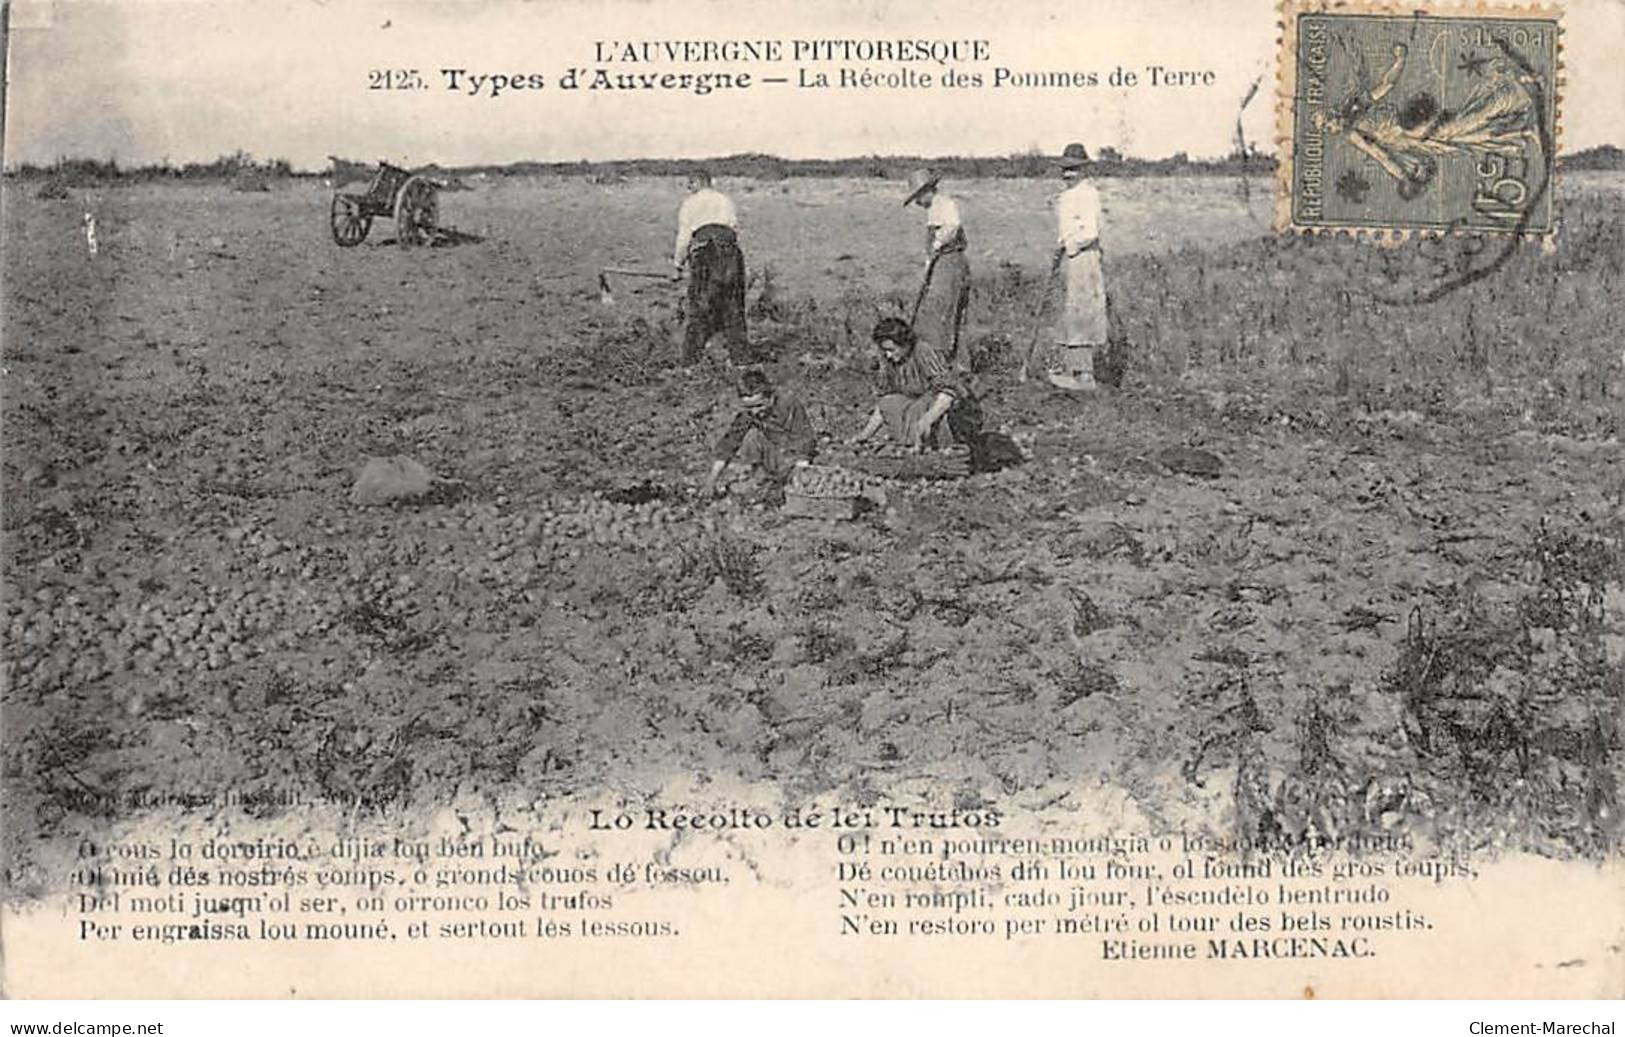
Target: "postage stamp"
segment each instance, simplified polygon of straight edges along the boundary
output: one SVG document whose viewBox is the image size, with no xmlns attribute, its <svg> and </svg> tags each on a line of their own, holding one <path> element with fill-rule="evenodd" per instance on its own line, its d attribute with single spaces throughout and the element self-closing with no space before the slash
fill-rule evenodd
<svg viewBox="0 0 1625 1037">
<path fill-rule="evenodd" d="M 1476 6 L 1442 8 L 1352 5 L 1284 0 L 1279 71 L 1277 230 L 1338 230 L 1410 233 L 1499 233 L 1541 235 L 1553 232 L 1561 61 L 1559 13 L 1550 8 Z"/>
</svg>

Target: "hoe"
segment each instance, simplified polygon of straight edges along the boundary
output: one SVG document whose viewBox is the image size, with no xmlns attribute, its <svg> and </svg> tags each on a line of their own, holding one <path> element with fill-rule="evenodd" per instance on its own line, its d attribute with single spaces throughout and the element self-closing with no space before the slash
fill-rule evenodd
<svg viewBox="0 0 1625 1037">
<path fill-rule="evenodd" d="M 622 267 L 605 267 L 600 272 L 598 278 L 600 301 L 605 306 L 615 306 L 615 300 L 609 280 L 610 275 L 675 282 L 679 278 L 668 272 Z"/>
</svg>

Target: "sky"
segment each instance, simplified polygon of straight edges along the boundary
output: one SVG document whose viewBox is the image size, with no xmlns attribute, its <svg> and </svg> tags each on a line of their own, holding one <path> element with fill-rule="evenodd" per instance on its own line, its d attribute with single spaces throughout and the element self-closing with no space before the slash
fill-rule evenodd
<svg viewBox="0 0 1625 1037">
<path fill-rule="evenodd" d="M 1052 154 L 1072 140 L 1146 157 L 1223 155 L 1232 148 L 1239 114 L 1243 132 L 1260 150 L 1273 151 L 1276 0 L 914 0 L 675 0 L 19 0 L 13 5 L 8 66 L 6 165 L 50 162 L 61 156 L 117 159 L 122 165 L 208 160 L 240 150 L 318 170 L 329 154 L 418 165 L 712 156 L 757 151 L 795 158 L 880 154 L 999 155 L 1035 150 Z M 981 89 L 943 86 L 944 65 L 926 61 L 907 66 L 938 78 L 929 88 L 809 89 L 795 85 L 799 67 L 833 76 L 842 67 L 896 73 L 896 61 L 692 63 L 610 64 L 609 72 L 733 71 L 792 80 L 717 92 L 560 90 L 559 76 L 571 67 L 593 68 L 598 41 L 703 40 L 793 40 L 819 38 L 985 40 L 988 60 L 953 62 L 952 68 L 984 76 Z M 1625 0 L 1570 0 L 1565 16 L 1562 146 L 1568 152 L 1625 138 Z M 1018 72 L 1095 73 L 1098 84 L 1064 89 L 986 86 L 998 67 Z M 543 77 L 541 90 L 447 89 L 445 70 Z M 417 70 L 425 89 L 368 89 L 384 70 Z M 1150 65 L 1204 74 L 1195 86 L 1150 85 Z M 1134 86 L 1111 85 L 1117 68 L 1136 73 Z M 1240 102 L 1260 77 L 1263 86 L 1244 110 Z"/>
</svg>

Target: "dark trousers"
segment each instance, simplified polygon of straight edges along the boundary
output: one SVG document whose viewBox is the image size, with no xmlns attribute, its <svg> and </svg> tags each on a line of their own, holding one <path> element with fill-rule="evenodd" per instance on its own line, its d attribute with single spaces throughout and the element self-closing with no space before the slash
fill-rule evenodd
<svg viewBox="0 0 1625 1037">
<path fill-rule="evenodd" d="M 730 358 L 737 363 L 749 362 L 745 314 L 745 270 L 743 257 L 733 229 L 713 224 L 700 228 L 693 234 L 688 255 L 689 276 L 683 361 L 687 365 L 698 360 L 711 336 L 720 333 L 725 335 Z"/>
</svg>

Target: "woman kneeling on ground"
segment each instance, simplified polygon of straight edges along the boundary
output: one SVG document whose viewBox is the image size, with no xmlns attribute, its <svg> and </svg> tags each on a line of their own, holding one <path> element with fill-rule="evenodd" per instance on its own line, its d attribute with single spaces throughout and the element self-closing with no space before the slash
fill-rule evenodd
<svg viewBox="0 0 1625 1037">
<path fill-rule="evenodd" d="M 897 318 L 883 318 L 875 327 L 871 336 L 882 356 L 877 388 L 879 398 L 866 426 L 850 442 L 857 443 L 870 439 L 884 424 L 897 441 L 915 450 L 939 449 L 956 444 L 972 446 L 979 437 L 982 422 L 979 404 L 969 386 L 969 378 L 951 369 L 933 343 L 917 339 L 909 323 Z"/>
</svg>

